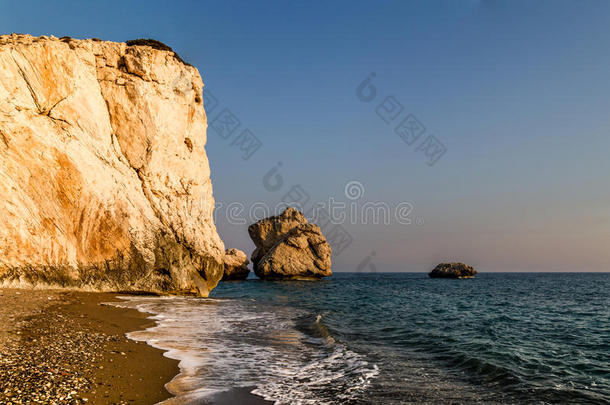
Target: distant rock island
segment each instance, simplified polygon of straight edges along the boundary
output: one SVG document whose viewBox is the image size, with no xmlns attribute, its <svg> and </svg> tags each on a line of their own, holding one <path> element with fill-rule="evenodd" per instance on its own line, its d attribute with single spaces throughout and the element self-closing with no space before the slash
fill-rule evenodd
<svg viewBox="0 0 610 405">
<path fill-rule="evenodd" d="M 438 265 L 429 273 L 429 277 L 434 278 L 449 278 L 453 279 L 472 278 L 477 274 L 476 270 L 472 267 L 463 263 L 454 262 L 452 263 L 442 263 Z"/>
<path fill-rule="evenodd" d="M 256 247 L 251 257 L 256 275 L 263 279 L 317 279 L 331 275 L 331 248 L 318 226 L 308 223 L 304 215 L 296 209 L 289 207 L 281 215 L 269 217 L 249 226 L 248 231 Z"/>
</svg>

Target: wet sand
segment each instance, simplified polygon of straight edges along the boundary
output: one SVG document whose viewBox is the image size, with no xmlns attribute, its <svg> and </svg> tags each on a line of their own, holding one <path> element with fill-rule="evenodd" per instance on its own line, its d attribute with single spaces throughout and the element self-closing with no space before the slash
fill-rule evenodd
<svg viewBox="0 0 610 405">
<path fill-rule="evenodd" d="M 237 404 L 246 405 L 266 405 L 273 404 L 273 402 L 264 400 L 264 399 L 255 395 L 251 394 L 251 391 L 255 389 L 255 387 L 240 387 L 216 394 L 210 398 L 207 404 L 214 405 L 233 405 Z"/>
</svg>

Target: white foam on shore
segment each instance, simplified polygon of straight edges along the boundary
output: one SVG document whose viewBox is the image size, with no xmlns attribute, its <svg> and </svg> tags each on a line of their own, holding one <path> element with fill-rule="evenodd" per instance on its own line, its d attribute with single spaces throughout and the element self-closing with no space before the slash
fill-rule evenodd
<svg viewBox="0 0 610 405">
<path fill-rule="evenodd" d="M 379 372 L 377 366 L 369 364 L 363 356 L 348 349 L 342 344 L 335 343 L 333 339 L 318 339 L 312 345 L 312 339 L 297 330 L 294 319 L 300 315 L 295 308 L 259 305 L 255 300 L 228 300 L 170 297 L 120 297 L 125 301 L 111 304 L 119 307 L 134 308 L 152 315 L 156 325 L 143 331 L 131 332 L 126 335 L 133 340 L 146 342 L 152 346 L 165 351 L 165 356 L 179 361 L 180 374 L 165 386 L 175 397 L 163 404 L 185 404 L 194 403 L 219 392 L 238 387 L 256 386 L 253 393 L 278 404 L 296 403 L 340 403 L 359 397 Z M 315 322 L 321 322 L 319 315 Z"/>
</svg>

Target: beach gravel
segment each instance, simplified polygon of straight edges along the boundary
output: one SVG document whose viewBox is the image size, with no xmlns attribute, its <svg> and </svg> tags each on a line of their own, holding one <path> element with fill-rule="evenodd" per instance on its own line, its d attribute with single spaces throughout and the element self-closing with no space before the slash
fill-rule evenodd
<svg viewBox="0 0 610 405">
<path fill-rule="evenodd" d="M 0 395 L 1 404 L 87 404 L 91 403 L 118 404 L 155 402 L 170 396 L 162 387 L 176 372 L 174 364 L 165 374 L 158 371 L 168 369 L 166 362 L 157 352 L 151 357 L 150 347 L 128 340 L 124 335 L 124 327 L 113 321 L 104 321 L 104 312 L 120 316 L 120 309 L 98 305 L 105 298 L 115 298 L 107 294 L 80 293 L 72 292 L 32 290 L 12 290 L 2 289 L 0 293 Z M 127 357 L 138 358 L 138 353 L 150 363 L 160 363 L 164 366 L 148 375 L 137 375 L 138 364 L 133 364 Z M 145 388 L 147 382 L 151 387 Z"/>
</svg>

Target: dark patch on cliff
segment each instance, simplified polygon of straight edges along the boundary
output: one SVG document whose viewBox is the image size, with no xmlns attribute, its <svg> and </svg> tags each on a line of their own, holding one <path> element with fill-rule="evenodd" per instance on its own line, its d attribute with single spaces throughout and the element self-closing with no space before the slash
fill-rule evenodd
<svg viewBox="0 0 610 405">
<path fill-rule="evenodd" d="M 176 59 L 182 63 L 188 66 L 192 66 L 192 65 L 184 61 L 172 48 L 165 44 L 157 40 L 148 38 L 149 39 L 145 39 L 141 38 L 142 39 L 129 40 L 125 42 L 129 46 L 149 46 L 154 49 L 166 51 L 171 52 Z"/>
</svg>

